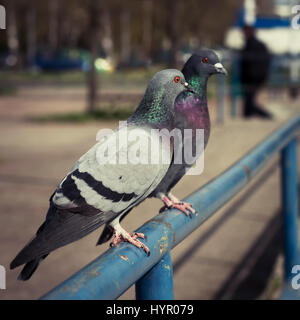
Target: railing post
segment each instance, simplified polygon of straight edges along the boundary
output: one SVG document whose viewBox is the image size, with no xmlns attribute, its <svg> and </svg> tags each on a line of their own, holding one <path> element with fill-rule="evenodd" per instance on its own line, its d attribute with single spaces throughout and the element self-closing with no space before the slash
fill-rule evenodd
<svg viewBox="0 0 300 320">
<path fill-rule="evenodd" d="M 237 106 L 238 98 L 241 94 L 240 81 L 240 58 L 239 54 L 235 53 L 237 54 L 232 54 L 231 58 L 232 64 L 230 80 L 230 87 L 231 107 L 231 115 L 233 118 L 236 117 L 237 113 Z"/>
<path fill-rule="evenodd" d="M 224 122 L 224 114 L 225 92 L 225 79 L 224 75 L 217 75 L 216 83 L 217 85 L 217 122 L 221 124 L 225 123 Z"/>
<path fill-rule="evenodd" d="M 136 283 L 136 299 L 141 300 L 174 300 L 173 285 L 173 270 L 170 251 L 159 261 L 159 262 L 140 279 Z"/>
<path fill-rule="evenodd" d="M 285 279 L 288 280 L 292 277 L 291 271 L 294 265 L 299 262 L 298 239 L 298 229 L 297 225 L 298 213 L 298 202 L 297 155 L 297 141 L 295 137 L 289 144 L 284 147 L 281 154 L 281 177 L 283 218 L 284 245 L 285 259 Z"/>
</svg>

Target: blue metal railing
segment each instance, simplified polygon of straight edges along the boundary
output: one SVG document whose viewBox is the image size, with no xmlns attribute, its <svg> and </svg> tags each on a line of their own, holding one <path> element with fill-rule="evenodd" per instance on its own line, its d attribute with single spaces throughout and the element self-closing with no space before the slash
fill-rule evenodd
<svg viewBox="0 0 300 320">
<path fill-rule="evenodd" d="M 44 296 L 41 299 L 116 299 L 132 285 L 136 283 L 136 299 L 173 299 L 173 277 L 170 250 L 178 244 L 193 231 L 197 228 L 243 188 L 267 163 L 276 153 L 281 152 L 282 184 L 282 197 L 285 252 L 285 277 L 288 282 L 292 278 L 291 267 L 299 262 L 298 249 L 297 222 L 298 208 L 296 136 L 300 127 L 300 115 L 298 115 L 273 133 L 222 174 L 185 199 L 193 205 L 197 212 L 191 219 L 177 210 L 168 210 L 158 215 L 141 227 L 136 231 L 144 233 L 147 237 L 146 243 L 152 253 L 148 258 L 143 251 L 127 243 L 122 243 L 117 247 L 111 248 L 74 275 Z"/>
</svg>

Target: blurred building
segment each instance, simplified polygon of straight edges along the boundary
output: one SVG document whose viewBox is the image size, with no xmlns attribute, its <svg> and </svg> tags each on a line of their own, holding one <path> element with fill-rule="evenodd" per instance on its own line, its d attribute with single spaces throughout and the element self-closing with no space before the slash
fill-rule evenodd
<svg viewBox="0 0 300 320">
<path fill-rule="evenodd" d="M 243 5 L 238 12 L 235 23 L 226 31 L 224 42 L 226 46 L 236 52 L 236 55 L 232 55 L 231 60 L 239 61 L 238 53 L 244 46 L 244 38 L 242 28 L 245 24 L 254 26 L 256 30 L 256 37 L 266 45 L 273 57 L 270 70 L 269 79 L 269 85 L 276 88 L 280 88 L 287 87 L 291 89 L 291 96 L 296 97 L 296 91 L 300 84 L 300 18 L 297 22 L 296 10 L 295 5 L 300 5 L 300 1 L 290 0 L 269 0 L 263 1 L 245 0 Z M 233 80 L 234 86 L 238 88 L 239 76 L 238 63 L 233 64 Z M 299 24 L 299 28 L 295 28 L 295 24 Z M 241 90 L 236 89 L 237 95 Z"/>
<path fill-rule="evenodd" d="M 292 8 L 295 4 L 300 4 L 300 1 L 289 0 L 276 0 L 269 2 L 268 6 L 262 1 L 252 2 L 257 4 L 255 15 L 255 19 L 252 24 L 257 30 L 256 34 L 258 39 L 259 39 L 265 43 L 270 51 L 274 54 L 284 54 L 288 53 L 293 54 L 300 54 L 300 35 L 299 30 L 291 28 Z M 247 21 L 249 15 L 245 9 L 245 6 L 239 10 L 238 16 L 234 24 L 227 32 L 225 36 L 225 45 L 232 49 L 241 49 L 244 44 L 243 34 L 241 28 Z M 260 3 L 264 3 L 263 7 Z"/>
</svg>

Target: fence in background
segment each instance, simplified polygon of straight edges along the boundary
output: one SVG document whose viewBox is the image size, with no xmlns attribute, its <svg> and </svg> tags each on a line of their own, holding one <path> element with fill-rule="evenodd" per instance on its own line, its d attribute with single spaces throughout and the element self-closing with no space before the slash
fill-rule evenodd
<svg viewBox="0 0 300 320">
<path fill-rule="evenodd" d="M 287 287 L 283 294 L 282 298 L 291 297 L 291 293 L 300 295 L 300 289 L 296 291 L 291 288 L 292 268 L 295 264 L 299 264 L 297 224 L 298 210 L 297 161 L 297 145 L 296 136 L 300 128 L 300 115 L 298 115 L 273 133 L 222 174 L 185 199 L 193 205 L 197 212 L 191 219 L 177 210 L 168 210 L 158 215 L 141 227 L 136 231 L 144 233 L 147 237 L 146 243 L 152 253 L 149 257 L 141 250 L 127 243 L 123 243 L 118 246 L 110 249 L 43 297 L 41 299 L 116 299 L 132 285 L 136 285 L 136 299 L 173 299 L 173 277 L 170 250 L 178 244 L 248 184 L 251 179 L 259 173 L 276 153 L 281 152 L 281 174 L 284 240 L 285 262 L 285 276 Z"/>
</svg>

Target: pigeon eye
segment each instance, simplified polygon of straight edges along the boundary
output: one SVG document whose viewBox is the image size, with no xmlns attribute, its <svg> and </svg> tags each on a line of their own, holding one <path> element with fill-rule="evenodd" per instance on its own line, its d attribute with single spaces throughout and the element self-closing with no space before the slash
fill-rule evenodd
<svg viewBox="0 0 300 320">
<path fill-rule="evenodd" d="M 174 78 L 174 82 L 176 83 L 180 83 L 179 82 L 181 78 L 179 76 L 175 76 Z"/>
<path fill-rule="evenodd" d="M 205 56 L 202 60 L 203 63 L 208 63 L 208 58 L 206 57 Z"/>
</svg>

